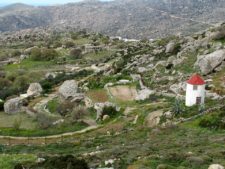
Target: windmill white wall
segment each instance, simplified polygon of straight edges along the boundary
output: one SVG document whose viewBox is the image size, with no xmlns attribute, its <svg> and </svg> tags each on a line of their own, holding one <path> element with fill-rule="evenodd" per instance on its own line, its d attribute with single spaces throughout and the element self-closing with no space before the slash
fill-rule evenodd
<svg viewBox="0 0 225 169">
<path fill-rule="evenodd" d="M 204 104 L 205 100 L 205 84 L 203 85 L 194 85 L 187 83 L 186 92 L 186 106 L 190 106 L 188 107 L 198 104 Z M 198 98 L 200 98 L 201 99 L 199 103 L 198 102 Z"/>
</svg>

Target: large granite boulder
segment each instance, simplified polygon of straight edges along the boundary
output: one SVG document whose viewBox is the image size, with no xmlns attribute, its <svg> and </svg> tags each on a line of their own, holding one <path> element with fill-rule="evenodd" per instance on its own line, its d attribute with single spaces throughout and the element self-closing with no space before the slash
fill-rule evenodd
<svg viewBox="0 0 225 169">
<path fill-rule="evenodd" d="M 79 95 L 80 98 L 80 94 L 78 88 L 79 90 L 78 85 L 78 83 L 74 80 L 69 80 L 65 81 L 60 87 L 59 90 L 59 94 L 61 98 L 66 99 L 73 99 L 77 97 Z"/>
<path fill-rule="evenodd" d="M 175 51 L 176 47 L 176 43 L 173 41 L 172 41 L 168 43 L 166 47 L 166 53 L 173 53 Z"/>
<path fill-rule="evenodd" d="M 204 55 L 198 56 L 198 58 L 195 64 L 196 67 L 197 65 L 200 69 L 202 73 L 202 74 L 206 75 L 210 73 L 214 70 L 219 66 L 220 66 L 225 59 L 225 49 L 221 49 L 223 50 L 218 50 L 214 52 L 207 55 Z"/>
<path fill-rule="evenodd" d="M 4 105 L 4 109 L 5 113 L 11 114 L 15 114 L 23 111 L 23 100 L 19 97 L 17 97 L 6 101 Z"/>
<path fill-rule="evenodd" d="M 218 164 L 213 164 L 211 165 L 210 165 L 208 169 L 224 169 L 224 167 L 222 165 Z"/>
<path fill-rule="evenodd" d="M 41 94 L 43 90 L 41 85 L 38 83 L 31 83 L 27 91 L 27 95 L 30 96 L 40 96 L 40 94 Z"/>
</svg>

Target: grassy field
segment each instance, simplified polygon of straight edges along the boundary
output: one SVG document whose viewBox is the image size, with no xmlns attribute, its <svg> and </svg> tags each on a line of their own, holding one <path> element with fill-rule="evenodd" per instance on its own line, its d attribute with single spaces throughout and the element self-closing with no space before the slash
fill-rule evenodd
<svg viewBox="0 0 225 169">
<path fill-rule="evenodd" d="M 56 64 L 55 63 L 51 61 L 33 61 L 29 59 L 25 59 L 27 60 L 23 60 L 20 64 L 12 64 L 4 66 L 4 69 L 7 71 L 13 72 L 18 70 L 19 69 L 32 70 L 36 70 L 38 69 L 39 70 L 52 68 L 51 67 Z"/>
<path fill-rule="evenodd" d="M 104 50 L 102 51 L 101 51 L 97 53 L 89 53 L 85 55 L 84 56 L 85 59 L 89 61 L 97 61 L 101 59 L 106 58 L 108 56 L 112 55 L 114 52 L 110 50 Z"/>
<path fill-rule="evenodd" d="M 35 129 L 37 124 L 34 120 L 34 118 L 33 118 L 28 115 L 24 113 L 21 113 L 13 115 L 9 115 L 3 112 L 0 112 L 0 128 L 13 128 L 16 121 L 21 121 L 21 125 L 20 128 L 23 129 L 27 129 L 31 130 Z"/>
</svg>

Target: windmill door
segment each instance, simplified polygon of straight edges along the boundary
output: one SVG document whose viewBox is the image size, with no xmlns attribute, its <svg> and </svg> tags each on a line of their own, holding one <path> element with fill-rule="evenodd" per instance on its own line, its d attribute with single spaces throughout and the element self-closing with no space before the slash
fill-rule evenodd
<svg viewBox="0 0 225 169">
<path fill-rule="evenodd" d="M 196 100 L 196 104 L 199 104 L 197 105 L 201 104 L 202 98 L 201 97 L 197 97 Z"/>
</svg>

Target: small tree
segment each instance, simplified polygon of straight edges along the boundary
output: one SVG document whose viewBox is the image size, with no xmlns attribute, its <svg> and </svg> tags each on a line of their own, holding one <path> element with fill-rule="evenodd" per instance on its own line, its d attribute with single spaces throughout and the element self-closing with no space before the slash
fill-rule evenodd
<svg viewBox="0 0 225 169">
<path fill-rule="evenodd" d="M 66 41 L 64 44 L 66 48 L 68 48 L 75 47 L 75 43 L 72 41 Z"/>
<path fill-rule="evenodd" d="M 172 110 L 176 116 L 182 114 L 184 112 L 184 108 L 181 101 L 178 99 L 176 99 L 174 105 L 173 106 L 173 110 Z"/>
<path fill-rule="evenodd" d="M 74 59 L 80 59 L 82 55 L 82 50 L 79 48 L 75 48 L 70 51 L 70 56 Z"/>
<path fill-rule="evenodd" d="M 30 56 L 32 60 L 36 61 L 40 60 L 41 56 L 41 49 L 36 47 L 32 49 L 31 52 Z"/>
<path fill-rule="evenodd" d="M 17 118 L 19 119 L 15 119 L 13 123 L 13 127 L 15 130 L 19 130 L 21 126 L 22 122 L 21 118 Z"/>
</svg>

